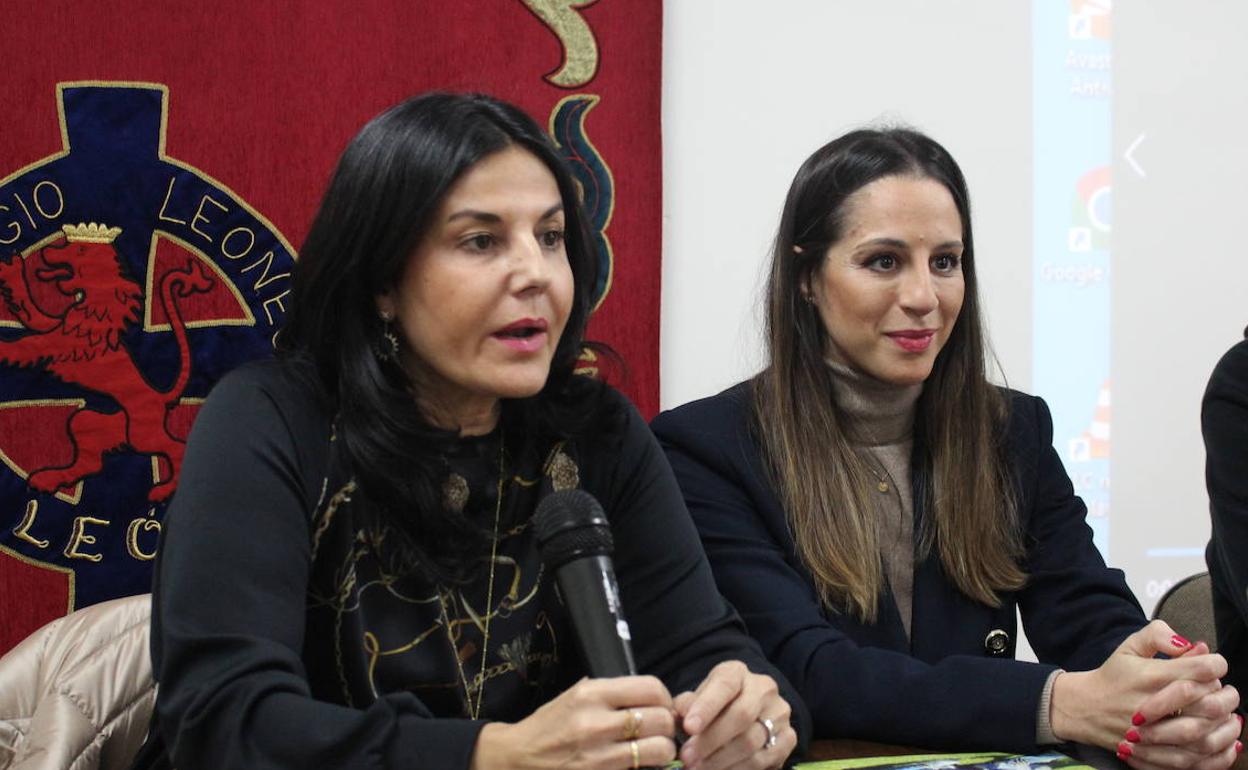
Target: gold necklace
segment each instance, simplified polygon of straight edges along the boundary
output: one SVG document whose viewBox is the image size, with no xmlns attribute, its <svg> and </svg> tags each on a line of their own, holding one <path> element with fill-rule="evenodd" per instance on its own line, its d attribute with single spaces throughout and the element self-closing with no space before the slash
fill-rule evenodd
<svg viewBox="0 0 1248 770">
<path fill-rule="evenodd" d="M 493 534 L 484 622 L 482 626 L 482 645 L 480 679 L 475 706 L 472 697 L 472 692 L 453 635 L 447 609 L 447 593 L 439 586 L 439 596 L 442 620 L 465 694 L 465 704 L 471 719 L 475 720 L 479 718 L 483 700 L 489 639 L 489 633 L 497 551 L 499 539 L 499 529 L 505 477 L 505 435 L 500 436 L 499 467 Z"/>
<path fill-rule="evenodd" d="M 870 460 L 863 464 L 877 480 L 877 491 L 883 494 L 887 494 L 890 490 L 890 486 L 891 474 L 889 474 L 887 468 L 880 463 L 881 469 L 885 472 L 882 476 L 873 466 L 873 462 L 880 462 L 868 451 Z"/>
</svg>

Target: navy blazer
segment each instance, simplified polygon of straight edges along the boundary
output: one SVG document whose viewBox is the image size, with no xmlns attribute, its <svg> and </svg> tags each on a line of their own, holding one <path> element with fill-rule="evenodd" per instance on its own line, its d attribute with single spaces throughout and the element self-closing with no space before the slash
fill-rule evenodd
<svg viewBox="0 0 1248 770">
<path fill-rule="evenodd" d="M 936 551 L 923 555 L 916 545 L 911 632 L 909 641 L 890 591 L 881 593 L 878 621 L 869 625 L 820 605 L 811 577 L 798 558 L 784 511 L 770 482 L 752 431 L 748 382 L 719 394 L 659 415 L 651 425 L 670 460 L 706 550 L 720 591 L 735 605 L 768 656 L 798 689 L 813 714 L 815 738 L 846 737 L 937 748 L 1029 751 L 1036 748 L 1037 711 L 1044 684 L 1055 667 L 1082 671 L 1098 667 L 1124 638 L 1148 622 L 1119 570 L 1108 568 L 1094 545 L 1085 510 L 1053 449 L 1051 416 L 1041 399 L 1010 391 L 1009 448 L 1025 535 L 1027 586 L 1003 597 L 1002 606 L 994 609 L 969 598 L 945 575 Z M 1021 611 L 1026 634 L 1042 664 L 1013 661 L 1017 609 Z M 915 531 L 919 533 L 926 511 L 915 494 Z"/>
<path fill-rule="evenodd" d="M 1218 650 L 1228 661 L 1229 671 L 1223 682 L 1235 685 L 1243 698 L 1248 691 L 1248 340 L 1243 340 L 1230 349 L 1218 363 L 1210 379 L 1202 404 L 1202 431 L 1206 448 L 1206 478 L 1212 522 L 1212 537 L 1205 553 L 1212 584 Z"/>
</svg>

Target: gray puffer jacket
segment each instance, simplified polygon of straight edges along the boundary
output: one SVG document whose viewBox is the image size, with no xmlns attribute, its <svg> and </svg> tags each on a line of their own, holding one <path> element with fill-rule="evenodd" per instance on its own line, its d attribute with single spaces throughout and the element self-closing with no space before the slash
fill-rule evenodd
<svg viewBox="0 0 1248 770">
<path fill-rule="evenodd" d="M 109 770 L 127 768 L 144 740 L 155 697 L 149 650 L 150 594 L 108 601 L 75 612 L 47 624 L 0 658 L 0 770 Z"/>
</svg>

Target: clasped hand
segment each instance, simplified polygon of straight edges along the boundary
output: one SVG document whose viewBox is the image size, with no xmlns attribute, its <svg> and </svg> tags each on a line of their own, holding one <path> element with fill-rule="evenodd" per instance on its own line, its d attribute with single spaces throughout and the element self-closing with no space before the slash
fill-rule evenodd
<svg viewBox="0 0 1248 770">
<path fill-rule="evenodd" d="M 1221 685 L 1220 679 L 1228 671 L 1224 657 L 1210 652 L 1204 643 L 1190 644 L 1162 621 L 1155 621 L 1126 639 L 1104 664 L 1092 671 L 1059 674 L 1052 692 L 1052 727 L 1059 738 L 1114 749 L 1122 760 L 1137 770 L 1192 768 L 1199 770 L 1224 770 L 1233 763 L 1241 747 L 1238 740 L 1241 722 L 1234 712 L 1240 698 L 1234 687 Z M 1171 657 L 1156 659 L 1158 652 Z"/>
<path fill-rule="evenodd" d="M 603 679 L 584 679 L 516 724 L 491 723 L 482 728 L 473 757 L 472 770 L 503 768 L 622 770 L 665 765 L 677 757 L 675 738 L 678 726 L 689 736 L 678 756 L 690 770 L 769 770 L 780 767 L 796 745 L 796 735 L 790 724 L 791 711 L 771 677 L 750 673 L 743 663 L 732 661 L 718 664 L 695 691 L 672 697 L 657 677 L 637 676 Z"/>
</svg>

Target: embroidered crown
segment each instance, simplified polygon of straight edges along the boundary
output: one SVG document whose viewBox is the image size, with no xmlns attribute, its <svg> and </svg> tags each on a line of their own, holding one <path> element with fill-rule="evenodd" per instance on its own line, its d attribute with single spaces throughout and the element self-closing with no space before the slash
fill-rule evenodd
<svg viewBox="0 0 1248 770">
<path fill-rule="evenodd" d="M 68 241 L 73 242 L 98 243 L 111 243 L 121 234 L 122 229 L 118 227 L 110 227 L 97 223 L 80 223 L 76 225 L 63 225 L 62 229 Z"/>
</svg>

